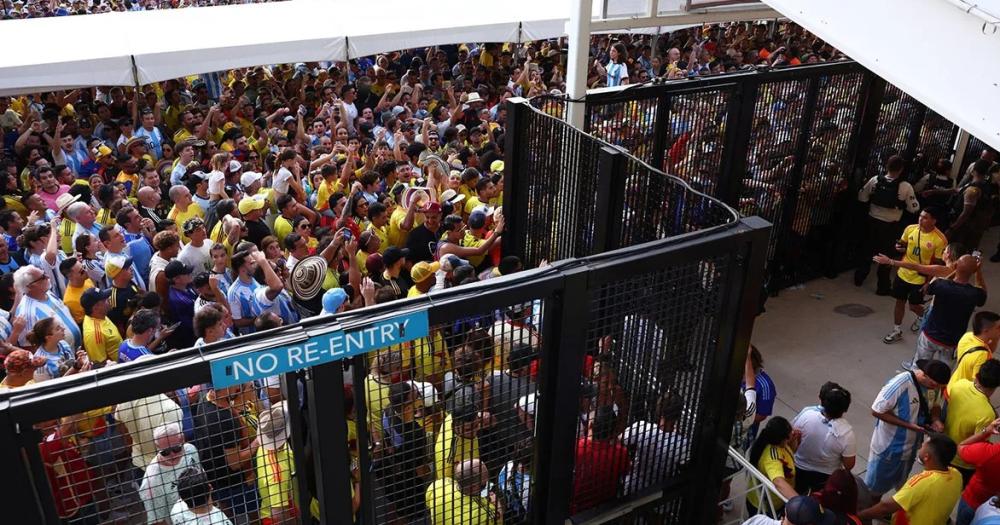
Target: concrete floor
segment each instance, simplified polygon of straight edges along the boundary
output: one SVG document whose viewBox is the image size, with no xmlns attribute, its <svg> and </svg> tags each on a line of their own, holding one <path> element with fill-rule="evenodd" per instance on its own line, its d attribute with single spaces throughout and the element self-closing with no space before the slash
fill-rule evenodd
<svg viewBox="0 0 1000 525">
<path fill-rule="evenodd" d="M 776 384 L 778 397 L 773 414 L 791 419 L 805 406 L 818 404 L 818 389 L 827 380 L 836 381 L 852 393 L 852 405 L 846 417 L 853 427 L 857 438 L 858 454 L 855 474 L 866 470 L 871 433 L 875 420 L 870 414 L 871 403 L 886 381 L 901 370 L 900 363 L 913 357 L 917 336 L 908 329 L 914 318 L 909 311 L 904 321 L 904 340 L 887 346 L 881 340 L 892 328 L 893 298 L 876 296 L 874 269 L 863 287 L 854 287 L 852 273 L 846 272 L 836 279 L 819 279 L 807 283 L 799 289 L 789 289 L 768 300 L 765 313 L 758 317 L 752 339 L 764 357 L 766 370 Z M 994 253 L 1000 228 L 993 228 L 985 237 L 981 246 L 984 253 L 983 272 L 991 292 L 984 309 L 1000 312 L 1000 263 L 990 263 L 987 258 Z M 834 311 L 835 307 L 851 303 L 864 305 L 875 311 L 866 317 L 852 318 Z M 1000 395 L 993 399 L 995 406 Z"/>
</svg>

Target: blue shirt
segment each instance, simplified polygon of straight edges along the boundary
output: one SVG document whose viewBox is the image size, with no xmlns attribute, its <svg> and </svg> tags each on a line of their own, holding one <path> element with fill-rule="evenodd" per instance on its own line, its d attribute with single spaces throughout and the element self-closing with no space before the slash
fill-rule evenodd
<svg viewBox="0 0 1000 525">
<path fill-rule="evenodd" d="M 773 382 L 767 373 L 763 369 L 756 375 L 755 382 L 755 387 L 757 399 L 756 410 L 756 414 L 760 416 L 768 417 L 772 415 L 775 401 L 777 397 L 776 388 Z M 747 431 L 751 442 L 756 437 L 759 427 L 759 422 L 754 422 Z M 746 387 L 741 382 L 741 388 Z"/>
<path fill-rule="evenodd" d="M 134 133 L 134 136 L 145 138 L 147 147 L 155 153 L 155 157 L 158 159 L 162 158 L 162 147 L 163 137 L 159 130 L 154 127 L 152 131 L 147 131 L 144 127 L 140 126 Z"/>
<path fill-rule="evenodd" d="M 609 62 L 606 68 L 607 74 L 607 78 L 606 85 L 609 87 L 613 87 L 622 85 L 622 78 L 627 79 L 628 77 L 627 66 L 623 63 L 619 63 Z"/>
<path fill-rule="evenodd" d="M 130 343 L 129 339 L 126 339 L 120 344 L 118 358 L 118 363 L 124 363 L 133 361 L 144 355 L 152 355 L 152 353 L 148 350 L 146 346 L 135 346 Z"/>
<path fill-rule="evenodd" d="M 73 351 L 65 341 L 61 340 L 58 343 L 58 348 L 56 353 L 50 353 L 43 347 L 39 347 L 35 352 L 34 357 L 40 357 L 46 360 L 44 365 L 35 371 L 35 375 L 36 381 L 56 378 L 61 377 L 59 370 L 60 366 L 67 361 L 74 359 Z"/>
<path fill-rule="evenodd" d="M 227 298 L 230 304 L 231 314 L 234 320 L 239 319 L 251 319 L 255 318 L 259 315 L 261 310 L 255 296 L 255 291 L 262 286 L 255 280 L 251 278 L 249 283 L 245 283 L 237 277 L 230 287 L 227 293 Z M 240 329 L 240 334 L 245 334 L 252 333 L 254 330 L 252 325 Z"/>
</svg>

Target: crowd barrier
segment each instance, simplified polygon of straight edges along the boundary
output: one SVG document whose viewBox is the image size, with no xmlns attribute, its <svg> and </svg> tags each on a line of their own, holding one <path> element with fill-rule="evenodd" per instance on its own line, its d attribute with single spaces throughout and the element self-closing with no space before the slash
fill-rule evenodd
<svg viewBox="0 0 1000 525">
<path fill-rule="evenodd" d="M 404 301 L 311 320 L 265 332 L 0 392 L 0 459 L 8 468 L 0 500 L 18 524 L 95 523 L 154 523 L 175 511 L 178 487 L 194 491 L 191 472 L 179 483 L 177 465 L 204 471 L 212 485 L 212 502 L 237 523 L 366 523 L 500 523 L 548 523 L 592 520 L 611 512 L 649 523 L 701 523 L 715 515 L 742 371 L 764 268 L 768 224 L 759 218 L 738 219 L 734 211 L 681 187 L 670 202 L 677 213 L 650 232 L 621 221 L 618 242 L 630 246 Z M 490 481 L 482 489 L 453 485 L 454 465 L 471 458 L 480 458 Z M 348 357 L 352 345 L 378 346 L 376 334 L 400 336 L 394 344 Z M 249 381 L 248 371 L 282 374 Z M 615 163 L 639 167 L 617 150 Z M 326 350 L 345 359 L 317 362 Z M 241 504 L 245 499 L 258 500 L 256 513 Z M 540 195 L 530 210 L 550 206 Z M 680 185 L 667 177 L 656 184 Z"/>
<path fill-rule="evenodd" d="M 771 292 L 822 275 L 831 276 L 856 264 L 858 231 L 866 213 L 856 202 L 857 191 L 867 179 L 883 171 L 886 158 L 898 153 L 908 160 L 908 174 L 914 182 L 940 158 L 954 159 L 964 170 L 985 146 L 979 139 L 971 138 L 962 152 L 954 152 L 958 127 L 855 62 L 845 61 L 590 91 L 585 99 L 585 131 L 610 144 L 622 148 L 657 170 L 679 177 L 696 190 L 719 199 L 747 215 L 759 215 L 774 224 L 769 241 L 767 283 Z M 564 116 L 566 104 L 577 103 L 560 97 L 542 96 L 531 99 L 531 105 L 554 117 Z M 629 220 L 644 222 L 647 212 L 655 223 L 658 206 L 646 206 Z M 508 159 L 524 156 L 523 150 L 507 148 Z M 552 241 L 559 253 L 566 245 L 561 237 Z M 537 169 L 533 163 L 514 164 L 516 169 Z M 564 236 L 586 235 L 578 229 L 565 230 Z M 575 241 L 576 252 L 592 247 Z M 508 135 L 523 138 L 520 129 Z M 609 206 L 617 211 L 618 201 Z"/>
</svg>

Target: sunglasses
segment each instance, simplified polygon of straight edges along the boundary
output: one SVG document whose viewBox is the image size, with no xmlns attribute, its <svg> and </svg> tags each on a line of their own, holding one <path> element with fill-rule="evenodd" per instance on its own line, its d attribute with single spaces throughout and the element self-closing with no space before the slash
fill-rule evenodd
<svg viewBox="0 0 1000 525">
<path fill-rule="evenodd" d="M 312 228 L 311 224 L 300 224 L 299 227 L 305 229 L 310 229 Z"/>
<path fill-rule="evenodd" d="M 35 284 L 44 280 L 50 279 L 49 278 L 48 274 L 44 273 L 40 277 L 32 281 L 30 284 Z"/>
<path fill-rule="evenodd" d="M 177 454 L 183 451 L 183 445 L 177 445 L 172 447 L 164 449 L 159 450 L 158 453 L 163 457 L 167 457 L 171 455 Z"/>
</svg>

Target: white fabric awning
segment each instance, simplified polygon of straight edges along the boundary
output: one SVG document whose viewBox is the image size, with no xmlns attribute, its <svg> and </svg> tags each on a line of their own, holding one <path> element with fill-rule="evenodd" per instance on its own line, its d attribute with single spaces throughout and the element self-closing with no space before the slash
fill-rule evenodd
<svg viewBox="0 0 1000 525">
<path fill-rule="evenodd" d="M 1000 33 L 987 13 L 1000 14 L 1000 0 L 980 0 L 966 5 L 962 0 L 847 0 L 827 1 L 805 0 L 762 0 L 773 8 L 833 45 L 855 60 L 978 138 L 996 148 L 1000 148 L 1000 76 Z M 976 3 L 980 9 L 968 10 Z"/>
<path fill-rule="evenodd" d="M 567 0 L 505 0 L 500 9 L 489 9 L 459 0 L 434 0 L 433 5 L 418 5 L 409 0 L 379 0 L 375 2 L 354 2 L 343 0 L 294 0 L 284 2 L 34 19 L 1 22 L 3 41 L 9 44 L 0 55 L 0 94 L 17 94 L 89 86 L 145 84 L 188 75 L 256 65 L 316 61 L 335 61 L 400 49 L 467 42 L 513 42 L 563 36 L 570 6 Z"/>
</svg>

